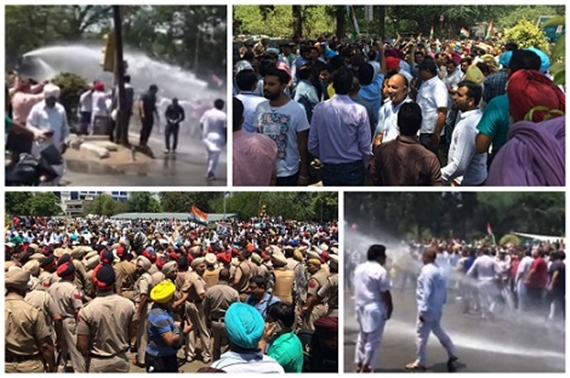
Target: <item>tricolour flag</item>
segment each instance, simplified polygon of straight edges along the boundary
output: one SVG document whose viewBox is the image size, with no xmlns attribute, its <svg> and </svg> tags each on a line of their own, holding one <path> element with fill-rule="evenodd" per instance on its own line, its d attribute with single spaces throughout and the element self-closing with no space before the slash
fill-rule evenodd
<svg viewBox="0 0 570 378">
<path fill-rule="evenodd" d="M 430 30 L 430 39 L 433 39 L 434 37 L 434 27 L 432 26 Z"/>
<path fill-rule="evenodd" d="M 192 205 L 191 208 L 191 212 L 194 216 L 194 219 L 199 222 L 202 223 L 207 224 L 208 222 L 208 214 L 198 209 L 196 206 Z"/>
<path fill-rule="evenodd" d="M 489 235 L 492 235 L 493 234 L 492 231 L 491 225 L 489 221 L 487 224 L 487 231 Z"/>
<path fill-rule="evenodd" d="M 460 30 L 460 36 L 462 36 L 468 38 L 470 34 L 468 30 L 466 28 L 462 27 Z"/>
<path fill-rule="evenodd" d="M 347 15 L 349 16 L 353 28 L 353 32 L 354 34 L 353 38 L 356 38 L 357 35 L 360 34 L 359 26 L 356 17 L 353 6 L 351 5 L 347 5 L 346 7 L 347 11 Z"/>
<path fill-rule="evenodd" d="M 485 38 L 486 39 L 488 40 L 489 39 L 494 35 L 493 28 L 493 21 L 491 21 L 488 26 Z"/>
</svg>

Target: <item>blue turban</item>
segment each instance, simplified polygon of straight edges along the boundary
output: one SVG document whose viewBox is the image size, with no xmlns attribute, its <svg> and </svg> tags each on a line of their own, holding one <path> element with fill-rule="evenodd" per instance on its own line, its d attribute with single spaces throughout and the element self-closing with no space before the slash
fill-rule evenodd
<svg viewBox="0 0 570 378">
<path fill-rule="evenodd" d="M 499 59 L 499 63 L 505 68 L 510 64 L 510 61 L 512 57 L 512 51 L 508 51 L 500 55 Z"/>
<path fill-rule="evenodd" d="M 225 321 L 227 337 L 232 343 L 242 348 L 249 350 L 255 350 L 263 335 L 265 323 L 263 318 L 259 312 L 252 306 L 238 302 L 237 301 L 230 306 L 225 315 Z"/>
<path fill-rule="evenodd" d="M 540 72 L 542 73 L 546 73 L 550 67 L 550 60 L 547 54 L 541 50 L 537 49 L 538 48 L 530 47 L 532 48 L 528 48 L 525 50 L 531 51 L 535 53 L 540 57 L 541 63 Z"/>
<path fill-rule="evenodd" d="M 76 234 L 72 234 L 71 236 L 71 240 L 74 241 L 75 241 L 79 238 L 78 237 Z"/>
</svg>

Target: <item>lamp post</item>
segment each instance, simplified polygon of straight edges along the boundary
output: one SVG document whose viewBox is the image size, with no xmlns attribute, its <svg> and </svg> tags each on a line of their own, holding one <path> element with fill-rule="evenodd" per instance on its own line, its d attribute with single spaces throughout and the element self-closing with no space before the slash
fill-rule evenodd
<svg viewBox="0 0 570 378">
<path fill-rule="evenodd" d="M 115 36 L 115 79 L 118 91 L 118 99 L 115 132 L 115 143 L 119 143 L 125 146 L 129 145 L 128 136 L 128 127 L 126 115 L 128 111 L 126 108 L 126 96 L 124 79 L 125 73 L 125 63 L 123 59 L 122 19 L 120 6 L 113 6 L 113 16 Z"/>
</svg>

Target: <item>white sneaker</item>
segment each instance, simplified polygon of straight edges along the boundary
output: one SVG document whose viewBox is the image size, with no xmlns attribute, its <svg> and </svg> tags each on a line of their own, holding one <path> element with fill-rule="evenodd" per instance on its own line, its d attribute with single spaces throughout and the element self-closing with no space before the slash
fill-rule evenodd
<svg viewBox="0 0 570 378">
<path fill-rule="evenodd" d="M 170 153 L 170 150 L 164 150 L 164 154 L 167 155 Z"/>
</svg>

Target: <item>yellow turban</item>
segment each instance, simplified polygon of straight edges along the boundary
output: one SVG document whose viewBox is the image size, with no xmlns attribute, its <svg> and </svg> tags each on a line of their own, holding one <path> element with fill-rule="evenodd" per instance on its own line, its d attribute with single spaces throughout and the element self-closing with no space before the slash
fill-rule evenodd
<svg viewBox="0 0 570 378">
<path fill-rule="evenodd" d="M 321 265 L 321 261 L 318 259 L 316 259 L 312 258 L 307 261 L 307 264 L 311 264 L 316 265 L 320 267 Z"/>
<path fill-rule="evenodd" d="M 171 281 L 165 280 L 156 285 L 151 291 L 150 296 L 152 301 L 156 303 L 163 304 L 168 303 L 173 297 L 176 290 L 176 287 Z"/>
</svg>

